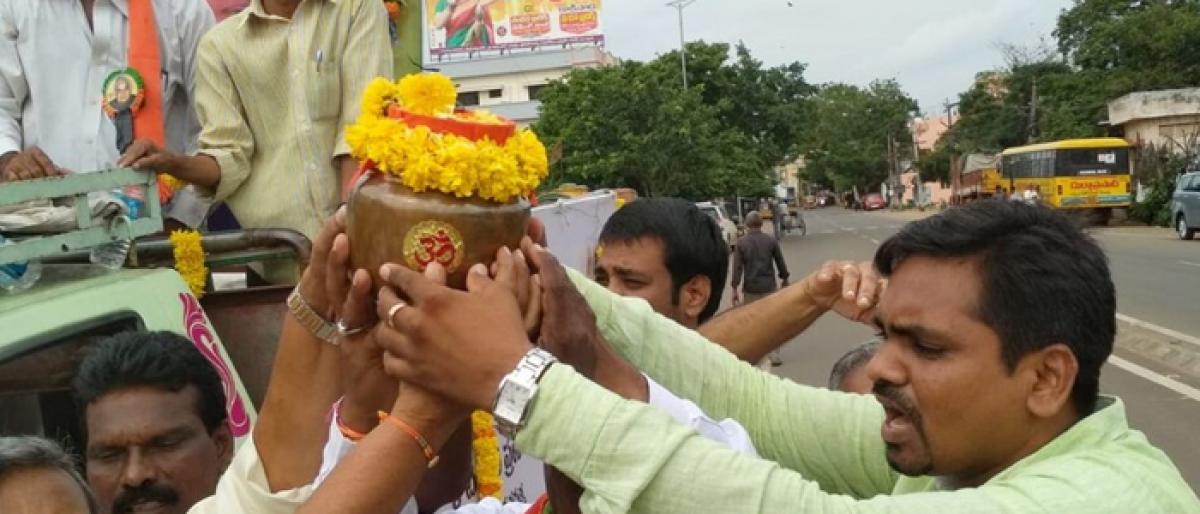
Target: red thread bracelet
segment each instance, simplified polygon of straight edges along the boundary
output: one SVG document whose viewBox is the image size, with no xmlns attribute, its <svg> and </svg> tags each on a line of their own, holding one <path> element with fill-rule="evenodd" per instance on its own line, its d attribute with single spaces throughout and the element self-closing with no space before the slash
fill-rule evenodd
<svg viewBox="0 0 1200 514">
<path fill-rule="evenodd" d="M 427 461 L 427 468 L 433 468 L 438 463 L 439 457 L 428 442 L 417 430 L 407 423 L 402 420 L 383 411 L 378 411 L 378 416 L 381 422 L 387 422 L 400 429 L 415 440 L 420 447 Z"/>
<path fill-rule="evenodd" d="M 347 426 L 342 420 L 341 413 L 344 398 L 340 398 L 334 405 L 333 414 L 336 425 L 339 431 L 343 437 L 353 442 L 357 442 L 364 438 L 366 434 L 357 431 Z"/>
</svg>

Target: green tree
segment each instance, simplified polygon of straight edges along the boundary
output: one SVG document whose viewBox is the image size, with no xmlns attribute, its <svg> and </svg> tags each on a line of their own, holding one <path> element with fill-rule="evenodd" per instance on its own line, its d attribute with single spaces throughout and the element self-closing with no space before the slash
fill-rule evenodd
<svg viewBox="0 0 1200 514">
<path fill-rule="evenodd" d="M 534 129 L 550 144 L 561 148 L 561 158 L 553 164 L 549 185 L 565 182 L 583 183 L 593 187 L 629 186 L 646 195 L 668 195 L 699 199 L 717 196 L 769 194 L 774 181 L 773 166 L 797 155 L 799 136 L 805 125 L 806 99 L 814 89 L 803 80 L 804 65 L 796 63 L 767 69 L 739 44 L 732 59 L 728 44 L 688 43 L 689 90 L 683 92 L 677 51 L 647 63 L 627 61 L 612 67 L 571 72 L 565 80 L 550 85 L 542 94 L 542 114 Z"/>
<path fill-rule="evenodd" d="M 889 167 L 887 160 L 889 137 L 898 143 L 898 155 L 903 156 L 910 152 L 911 136 L 908 130 L 909 119 L 917 110 L 917 104 L 892 80 L 874 82 L 865 88 L 837 83 L 826 85 L 814 96 L 811 106 L 811 124 L 804 139 L 807 179 L 815 183 L 840 189 L 856 187 L 863 189 L 874 189 L 887 178 Z"/>
<path fill-rule="evenodd" d="M 561 157 L 552 167 L 548 186 L 570 181 L 596 187 L 630 186 L 647 196 L 662 195 L 701 198 L 717 195 L 722 172 L 738 169 L 725 158 L 737 152 L 727 147 L 740 141 L 720 126 L 714 109 L 703 104 L 698 92 L 685 93 L 676 88 L 664 87 L 656 81 L 643 63 L 626 62 L 606 68 L 575 70 L 563 81 L 550 85 L 542 94 L 542 113 L 535 129 L 551 147 L 561 147 Z"/>
<path fill-rule="evenodd" d="M 1109 71 L 1109 93 L 1118 95 L 1141 89 L 1162 89 L 1193 86 L 1200 82 L 1200 0 L 1076 0 L 1074 5 L 1060 15 L 1055 32 L 1060 52 L 1081 70 Z"/>
<path fill-rule="evenodd" d="M 733 128 L 745 135 L 753 143 L 753 153 L 760 167 L 769 168 L 794 159 L 799 154 L 799 144 L 804 130 L 809 99 L 817 90 L 803 78 L 805 65 L 796 62 L 764 69 L 762 62 L 754 58 L 745 44 L 739 43 L 732 49 L 732 61 L 729 45 L 722 43 L 693 42 L 687 44 L 689 86 L 700 89 L 704 104 L 715 107 L 723 125 Z M 672 51 L 650 63 L 667 83 L 681 83 L 678 51 Z"/>
</svg>

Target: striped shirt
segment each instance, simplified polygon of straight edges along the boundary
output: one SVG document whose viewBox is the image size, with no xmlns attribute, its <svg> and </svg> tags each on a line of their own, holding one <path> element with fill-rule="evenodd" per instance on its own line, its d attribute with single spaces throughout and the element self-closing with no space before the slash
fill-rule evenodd
<svg viewBox="0 0 1200 514">
<path fill-rule="evenodd" d="M 331 215 L 339 200 L 340 186 L 333 158 L 349 153 L 344 140 L 344 128 L 358 116 L 360 95 L 369 81 L 378 76 L 392 77 L 392 57 L 386 12 L 380 0 L 307 0 L 300 3 L 291 19 L 270 15 L 264 10 L 261 0 L 254 0 L 246 10 L 222 21 L 200 41 L 196 110 L 202 126 L 198 152 L 215 158 L 222 172 L 218 186 L 202 191 L 226 202 L 241 225 L 247 228 L 289 228 L 314 238 L 323 219 Z"/>
</svg>

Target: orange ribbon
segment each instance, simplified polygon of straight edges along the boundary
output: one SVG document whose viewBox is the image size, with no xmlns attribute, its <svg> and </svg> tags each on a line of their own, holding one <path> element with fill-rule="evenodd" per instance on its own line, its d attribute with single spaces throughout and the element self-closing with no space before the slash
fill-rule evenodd
<svg viewBox="0 0 1200 514">
<path fill-rule="evenodd" d="M 161 77 L 161 64 L 158 34 L 151 0 L 128 0 L 129 33 L 128 50 L 127 56 L 128 66 L 138 71 L 144 81 L 144 98 L 141 109 L 134 115 L 134 133 L 136 137 L 149 139 L 161 148 L 165 147 L 165 133 L 162 108 L 163 103 Z M 160 179 L 158 183 L 158 194 L 161 203 L 166 203 L 174 194 L 167 182 Z"/>
</svg>

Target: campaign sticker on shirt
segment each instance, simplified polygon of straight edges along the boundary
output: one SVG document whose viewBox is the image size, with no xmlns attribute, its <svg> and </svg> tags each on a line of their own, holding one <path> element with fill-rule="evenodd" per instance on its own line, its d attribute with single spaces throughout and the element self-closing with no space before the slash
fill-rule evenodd
<svg viewBox="0 0 1200 514">
<path fill-rule="evenodd" d="M 103 110 L 110 119 L 114 119 L 122 112 L 136 113 L 141 107 L 145 97 L 145 89 L 144 82 L 140 74 L 134 68 L 126 68 L 112 72 L 103 82 Z"/>
</svg>

